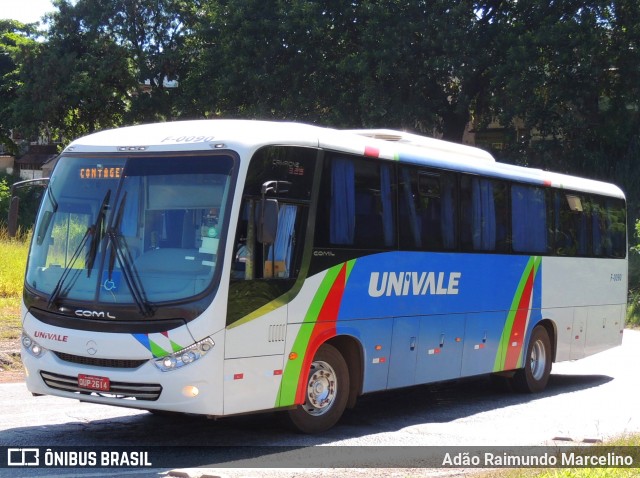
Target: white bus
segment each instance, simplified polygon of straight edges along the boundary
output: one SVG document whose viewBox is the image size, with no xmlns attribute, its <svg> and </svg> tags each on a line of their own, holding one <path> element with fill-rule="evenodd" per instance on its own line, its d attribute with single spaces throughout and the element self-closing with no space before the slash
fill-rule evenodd
<svg viewBox="0 0 640 478">
<path fill-rule="evenodd" d="M 22 351 L 30 392 L 161 412 L 183 412 L 215 417 L 268 410 L 286 410 L 294 426 L 306 433 L 325 431 L 364 393 L 484 374 L 506 377 L 518 391 L 537 392 L 545 388 L 553 362 L 577 359 L 621 344 L 627 297 L 627 247 L 625 197 L 619 187 L 601 182 L 498 163 L 487 153 L 478 149 L 389 130 L 342 131 L 292 123 L 215 120 L 142 125 L 101 132 L 73 141 L 60 156 L 41 204 L 34 230 L 25 278 Z"/>
</svg>

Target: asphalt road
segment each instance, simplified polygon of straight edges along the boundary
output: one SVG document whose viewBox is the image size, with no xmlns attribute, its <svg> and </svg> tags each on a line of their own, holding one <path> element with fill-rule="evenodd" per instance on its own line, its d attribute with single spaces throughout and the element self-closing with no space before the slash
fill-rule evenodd
<svg viewBox="0 0 640 478">
<path fill-rule="evenodd" d="M 0 423 L 0 446 L 17 448 L 36 447 L 88 446 L 96 450 L 161 446 L 162 456 L 156 451 L 154 468 L 145 470 L 119 469 L 118 476 L 155 476 L 176 467 L 184 469 L 225 461 L 242 460 L 241 465 L 260 466 L 260 459 L 271 456 L 279 466 L 305 468 L 310 452 L 303 447 L 315 446 L 313 454 L 320 462 L 312 466 L 356 466 L 365 457 L 354 458 L 361 450 L 368 450 L 382 461 L 385 448 L 397 454 L 404 449 L 409 458 L 404 458 L 407 468 L 421 465 L 408 462 L 418 447 L 493 446 L 497 447 L 589 443 L 629 433 L 640 433 L 640 412 L 638 408 L 640 393 L 640 331 L 625 330 L 622 346 L 579 361 L 555 364 L 547 390 L 539 395 L 522 395 L 497 391 L 486 377 L 362 396 L 356 408 L 347 412 L 338 426 L 324 434 L 316 436 L 299 435 L 288 430 L 278 413 L 229 418 L 216 421 L 186 416 L 164 417 L 145 412 L 104 406 L 51 397 L 31 397 L 23 383 L 0 385 L 0 400 L 3 405 Z M 42 476 L 107 476 L 105 469 L 84 470 L 59 468 L 42 470 Z M 200 469 L 184 476 L 236 476 L 232 469 Z M 12 469 L 0 469 L 0 476 L 35 476 L 39 471 Z M 222 452 L 226 460 L 216 459 Z M 362 446 L 382 448 L 349 448 Z M 376 475 L 369 469 L 367 476 Z"/>
</svg>

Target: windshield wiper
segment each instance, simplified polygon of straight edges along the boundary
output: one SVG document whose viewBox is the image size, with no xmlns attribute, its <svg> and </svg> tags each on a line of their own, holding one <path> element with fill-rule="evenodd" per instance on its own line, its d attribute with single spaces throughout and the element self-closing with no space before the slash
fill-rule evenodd
<svg viewBox="0 0 640 478">
<path fill-rule="evenodd" d="M 99 244 L 102 238 L 101 233 L 103 224 L 106 214 L 107 205 L 112 191 L 109 189 L 106 194 L 101 205 L 99 213 L 93 226 L 93 235 L 90 247 L 86 257 L 87 277 L 89 278 L 91 274 L 95 261 Z"/>
<path fill-rule="evenodd" d="M 54 304 L 61 295 L 66 295 L 76 281 L 80 273 L 80 269 L 76 270 L 72 280 L 63 292 L 62 288 L 74 265 L 85 246 L 90 235 L 93 235 L 91 246 L 85 259 L 87 266 L 89 276 L 94 263 L 98 244 L 100 241 L 100 234 L 111 193 L 111 188 L 106 193 L 101 204 L 96 220 L 93 224 L 88 227 L 81 241 L 75 250 L 70 260 L 53 290 L 48 301 L 49 308 Z"/>
<path fill-rule="evenodd" d="M 146 317 L 152 316 L 154 311 L 148 301 L 143 287 L 140 281 L 139 276 L 133 265 L 133 258 L 125 240 L 120 232 L 120 230 L 127 193 L 125 192 L 118 208 L 115 218 L 112 222 L 112 226 L 108 228 L 106 234 L 108 242 L 107 248 L 111 245 L 112 249 L 108 265 L 108 280 L 111 281 L 116 259 L 120 265 L 125 281 L 131 292 L 132 296 L 142 315 Z"/>
</svg>

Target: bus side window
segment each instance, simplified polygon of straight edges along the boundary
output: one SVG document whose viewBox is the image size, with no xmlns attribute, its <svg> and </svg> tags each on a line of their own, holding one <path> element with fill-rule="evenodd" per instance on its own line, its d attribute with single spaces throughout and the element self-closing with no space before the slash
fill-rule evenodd
<svg viewBox="0 0 640 478">
<path fill-rule="evenodd" d="M 554 250 L 555 254 L 562 256 L 584 256 L 590 254 L 590 244 L 589 225 L 594 218 L 592 217 L 591 208 L 596 205 L 589 201 L 582 195 L 560 191 L 556 191 L 553 195 L 553 199 L 552 203 L 553 213 Z"/>
<path fill-rule="evenodd" d="M 547 217 L 546 196 L 544 188 L 525 185 L 515 184 L 511 188 L 511 199 L 512 207 L 511 211 L 512 227 L 513 251 L 517 253 L 547 253 L 549 248 L 549 233 L 547 225 Z"/>
<path fill-rule="evenodd" d="M 453 173 L 443 172 L 434 173 L 409 167 L 401 167 L 399 175 L 400 188 L 399 186 L 399 223 L 403 225 L 400 230 L 401 248 L 412 250 L 454 250 L 457 244 L 456 209 L 456 177 Z"/>
<path fill-rule="evenodd" d="M 625 258 L 627 255 L 627 249 L 626 245 L 627 241 L 626 232 L 626 210 L 624 200 L 610 198 L 606 200 L 606 206 L 609 238 L 611 242 L 611 248 L 609 257 L 618 258 Z"/>
<path fill-rule="evenodd" d="M 592 230 L 594 254 L 599 257 L 622 258 L 626 257 L 626 214 L 624 201 L 618 199 L 606 198 L 594 198 L 593 201 Z"/>
<path fill-rule="evenodd" d="M 461 179 L 461 245 L 463 250 L 494 252 L 509 252 L 508 215 L 508 199 L 506 182 L 464 175 Z"/>
<path fill-rule="evenodd" d="M 327 161 L 324 171 L 319 203 L 329 206 L 318 211 L 317 243 L 323 247 L 339 247 L 382 250 L 394 248 L 396 244 L 394 166 L 381 161 L 366 160 L 347 156 L 336 156 Z"/>
</svg>

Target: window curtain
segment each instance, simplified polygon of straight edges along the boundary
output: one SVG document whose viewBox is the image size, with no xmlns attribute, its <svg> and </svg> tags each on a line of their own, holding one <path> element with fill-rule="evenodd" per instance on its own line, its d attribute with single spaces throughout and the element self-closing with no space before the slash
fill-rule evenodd
<svg viewBox="0 0 640 478">
<path fill-rule="evenodd" d="M 409 225 L 414 241 L 414 246 L 417 248 L 422 248 L 421 233 L 422 228 L 421 223 L 421 219 L 417 214 L 412 185 L 410 170 L 404 168 L 401 170 L 402 178 L 404 199 L 407 205 L 409 214 Z"/>
<path fill-rule="evenodd" d="M 593 251 L 594 255 L 599 256 L 603 256 L 603 244 L 602 235 L 601 224 L 603 224 L 603 213 L 600 204 L 593 203 L 592 218 L 592 225 L 593 247 Z"/>
<path fill-rule="evenodd" d="M 496 218 L 493 185 L 491 181 L 483 179 L 474 178 L 472 181 L 472 214 L 473 236 L 473 246 L 474 250 L 494 250 L 496 246 Z"/>
<path fill-rule="evenodd" d="M 588 222 L 590 218 L 590 215 L 588 211 L 584 211 L 578 215 L 577 234 L 577 251 L 579 255 L 587 255 L 589 251 L 588 248 Z M 582 201 L 585 201 L 584 197 Z"/>
<path fill-rule="evenodd" d="M 441 176 L 441 205 L 442 209 L 441 214 L 441 224 L 443 245 L 444 249 L 453 249 L 456 245 L 455 229 L 454 192 L 455 185 L 452 177 L 446 176 Z"/>
<path fill-rule="evenodd" d="M 293 245 L 295 220 L 297 215 L 297 207 L 293 205 L 285 205 L 280 207 L 278 214 L 278 225 L 275 243 L 271 245 L 268 255 L 268 260 L 273 260 L 277 262 L 284 262 L 286 267 L 286 272 L 284 277 L 290 277 L 290 268 Z"/>
<path fill-rule="evenodd" d="M 560 250 L 566 246 L 566 241 L 562 233 L 561 211 L 564 198 L 564 195 L 557 192 L 554 194 L 553 213 L 553 221 L 554 245 L 556 254 L 560 254 Z"/>
<path fill-rule="evenodd" d="M 330 242 L 333 244 L 354 244 L 355 218 L 355 175 L 353 162 L 346 159 L 337 158 L 332 161 L 331 188 L 330 223 Z"/>
<path fill-rule="evenodd" d="M 537 188 L 525 186 L 515 185 L 511 188 L 512 204 L 512 222 L 513 244 L 514 251 L 521 252 L 543 253 L 547 251 L 546 207 L 544 190 Z"/>
<path fill-rule="evenodd" d="M 626 216 L 623 207 L 617 206 L 614 201 L 607 199 L 605 202 L 605 231 L 603 243 L 603 251 L 606 257 L 625 257 L 626 251 L 626 237 L 624 224 L 626 223 Z"/>
<path fill-rule="evenodd" d="M 384 242 L 385 246 L 389 247 L 393 246 L 395 242 L 394 237 L 394 225 L 393 208 L 391 186 L 391 169 L 389 165 L 382 165 L 380 169 L 380 177 L 382 212 Z"/>
</svg>

